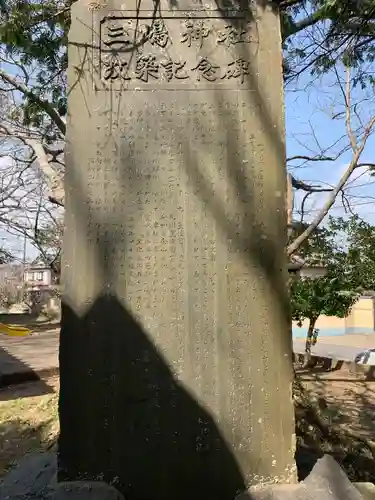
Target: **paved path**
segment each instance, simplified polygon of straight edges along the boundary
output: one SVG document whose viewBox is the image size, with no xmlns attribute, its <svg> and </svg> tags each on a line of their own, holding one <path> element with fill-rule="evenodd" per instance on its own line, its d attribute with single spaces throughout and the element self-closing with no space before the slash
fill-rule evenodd
<svg viewBox="0 0 375 500">
<path fill-rule="evenodd" d="M 58 368 L 58 352 L 59 330 L 54 329 L 42 332 L 26 337 L 10 337 L 0 334 L 0 374 L 5 375 L 15 373 L 26 372 L 31 370 L 36 371 Z"/>
<path fill-rule="evenodd" d="M 15 337 L 13 338 L 6 336 L 0 334 L 0 375 L 5 375 L 14 373 L 27 372 L 31 370 L 38 372 L 44 370 L 54 369 L 58 367 L 58 353 L 59 329 L 52 329 L 27 337 L 19 338 Z M 312 353 L 318 356 L 325 357 L 329 357 L 346 361 L 354 361 L 356 354 L 368 348 L 375 348 L 375 333 L 371 335 L 363 335 L 359 334 L 331 337 L 323 337 L 319 339 L 317 345 L 313 347 Z M 303 353 L 305 344 L 303 339 L 293 340 L 294 352 L 299 353 Z"/>
<path fill-rule="evenodd" d="M 318 342 L 312 349 L 312 354 L 318 356 L 353 362 L 356 355 L 366 349 L 375 348 L 375 333 L 373 334 L 358 334 L 318 338 Z M 305 341 L 298 339 L 293 341 L 293 349 L 295 353 L 304 353 Z"/>
</svg>

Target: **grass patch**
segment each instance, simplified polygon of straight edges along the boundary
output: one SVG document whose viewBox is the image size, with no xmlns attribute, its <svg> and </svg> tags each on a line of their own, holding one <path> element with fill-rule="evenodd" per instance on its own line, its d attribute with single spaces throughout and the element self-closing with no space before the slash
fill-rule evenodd
<svg viewBox="0 0 375 500">
<path fill-rule="evenodd" d="M 0 390 L 0 477 L 4 476 L 25 454 L 50 449 L 55 445 L 59 427 L 58 416 L 58 384 L 55 380 L 46 382 L 40 381 Z"/>
</svg>

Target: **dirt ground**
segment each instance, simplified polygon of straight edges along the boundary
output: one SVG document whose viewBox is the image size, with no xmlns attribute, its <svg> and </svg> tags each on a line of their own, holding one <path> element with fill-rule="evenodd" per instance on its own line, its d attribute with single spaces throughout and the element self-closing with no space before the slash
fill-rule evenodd
<svg viewBox="0 0 375 500">
<path fill-rule="evenodd" d="M 369 443 L 375 445 L 375 381 L 366 381 L 364 375 L 352 373 L 344 369 L 339 371 L 313 374 L 300 372 L 299 374 L 304 387 L 308 392 L 312 399 L 319 401 L 322 412 L 329 421 L 332 426 L 346 430 L 359 437 L 365 438 Z"/>
<path fill-rule="evenodd" d="M 55 445 L 58 429 L 57 399 L 58 383 L 58 378 L 54 378 L 44 381 L 34 382 L 7 388 L 0 390 L 0 477 L 4 476 L 7 472 L 25 453 L 49 449 Z M 375 444 L 375 421 L 373 417 L 375 408 L 375 382 L 364 381 L 364 375 L 355 375 L 343 370 L 334 372 L 313 374 L 300 371 L 299 375 L 303 382 L 304 387 L 311 399 L 319 402 L 319 406 L 333 428 L 343 428 L 355 436 L 365 438 L 369 444 Z"/>
</svg>

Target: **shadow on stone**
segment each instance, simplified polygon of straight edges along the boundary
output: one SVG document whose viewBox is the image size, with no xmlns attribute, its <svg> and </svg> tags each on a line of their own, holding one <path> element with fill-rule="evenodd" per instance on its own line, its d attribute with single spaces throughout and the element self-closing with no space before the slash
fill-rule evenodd
<svg viewBox="0 0 375 500">
<path fill-rule="evenodd" d="M 60 347 L 60 414 L 61 432 L 59 440 L 59 481 L 76 480 L 102 480 L 115 486 L 128 499 L 190 499 L 198 496 L 207 500 L 232 500 L 237 493 L 245 491 L 245 484 L 237 463 L 212 418 L 175 378 L 164 360 L 135 319 L 120 303 L 116 297 L 108 294 L 99 297 L 84 317 L 79 317 L 68 305 L 64 303 Z"/>
</svg>

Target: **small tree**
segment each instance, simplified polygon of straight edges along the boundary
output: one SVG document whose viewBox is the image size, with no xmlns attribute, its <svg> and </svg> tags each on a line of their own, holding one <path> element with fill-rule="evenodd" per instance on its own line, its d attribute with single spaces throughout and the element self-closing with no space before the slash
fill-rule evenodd
<svg viewBox="0 0 375 500">
<path fill-rule="evenodd" d="M 344 318 L 349 314 L 352 307 L 359 297 L 360 293 L 357 287 L 352 289 L 345 276 L 340 276 L 340 272 L 337 267 L 336 270 L 332 269 L 327 276 L 314 279 L 308 278 L 303 278 L 293 282 L 291 286 L 292 306 L 292 316 L 301 326 L 303 320 L 307 319 L 309 323 L 306 339 L 305 351 L 309 356 L 311 353 L 311 348 L 317 336 L 315 329 L 316 323 L 320 315 L 333 316 Z"/>
<path fill-rule="evenodd" d="M 353 220 L 347 222 L 340 219 L 335 220 L 330 218 L 328 226 L 313 234 L 309 240 L 305 242 L 301 249 L 307 265 L 313 266 L 317 265 L 326 267 L 326 273 L 324 277 L 310 278 L 303 278 L 291 281 L 291 295 L 292 317 L 301 327 L 303 320 L 308 320 L 309 324 L 306 339 L 305 351 L 309 360 L 311 353 L 311 347 L 316 339 L 317 335 L 315 328 L 317 321 L 320 315 L 334 316 L 342 318 L 347 316 L 367 284 L 363 279 L 369 271 L 367 259 L 353 259 L 353 255 L 357 253 L 352 235 L 348 233 L 352 226 L 351 232 L 356 231 L 356 224 Z"/>
</svg>

